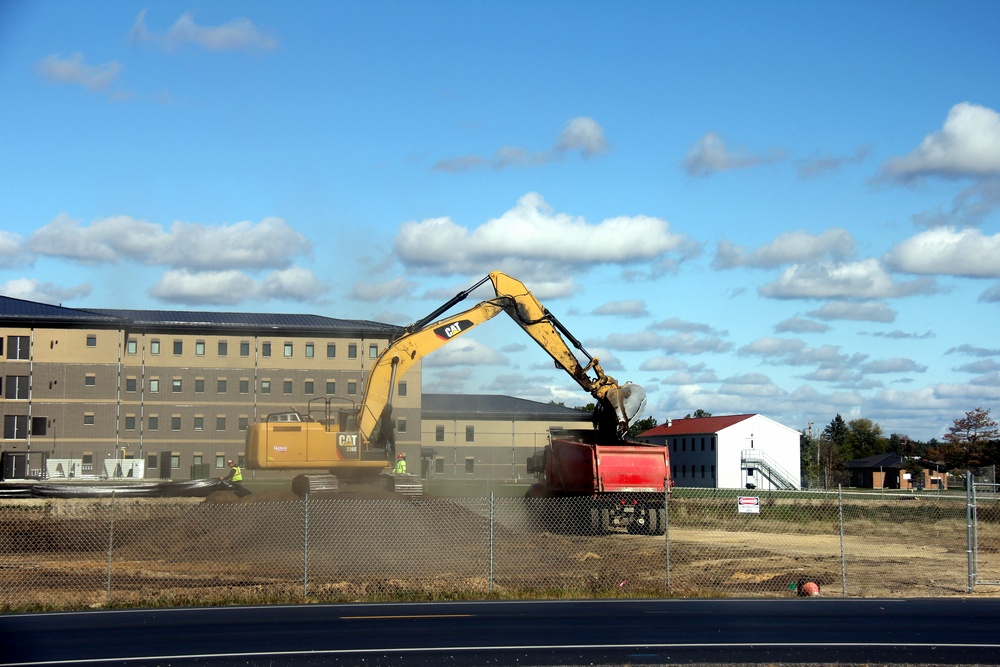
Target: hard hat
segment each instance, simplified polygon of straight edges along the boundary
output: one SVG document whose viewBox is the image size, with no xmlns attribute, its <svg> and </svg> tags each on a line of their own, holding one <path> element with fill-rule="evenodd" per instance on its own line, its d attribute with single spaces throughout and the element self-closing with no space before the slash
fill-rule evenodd
<svg viewBox="0 0 1000 667">
<path fill-rule="evenodd" d="M 232 458 L 231 460 L 230 458 L 228 461 L 229 464 L 232 464 L 233 462 Z"/>
<path fill-rule="evenodd" d="M 405 454 L 403 453 L 401 453 L 396 457 L 400 459 L 405 458 Z"/>
</svg>

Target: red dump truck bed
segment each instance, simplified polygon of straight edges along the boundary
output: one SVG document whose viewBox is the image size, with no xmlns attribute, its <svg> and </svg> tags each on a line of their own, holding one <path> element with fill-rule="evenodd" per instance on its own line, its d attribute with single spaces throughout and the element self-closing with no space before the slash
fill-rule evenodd
<svg viewBox="0 0 1000 667">
<path fill-rule="evenodd" d="M 663 493 L 669 476 L 669 455 L 666 447 L 631 444 L 618 444 L 604 445 L 592 443 L 570 432 L 552 436 L 547 465 L 548 483 L 553 490 L 572 495 L 585 495 L 607 493 Z"/>
</svg>

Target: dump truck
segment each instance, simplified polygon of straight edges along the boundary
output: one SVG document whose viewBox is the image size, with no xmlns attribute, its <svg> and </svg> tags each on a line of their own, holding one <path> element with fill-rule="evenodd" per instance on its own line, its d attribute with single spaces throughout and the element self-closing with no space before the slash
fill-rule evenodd
<svg viewBox="0 0 1000 667">
<path fill-rule="evenodd" d="M 526 494 L 527 498 L 574 498 L 575 502 L 565 505 L 574 512 L 573 517 L 550 517 L 569 529 L 593 533 L 605 532 L 615 528 L 623 528 L 632 533 L 664 534 L 666 498 L 670 491 L 669 456 L 667 447 L 622 439 L 612 442 L 599 438 L 596 431 L 582 430 L 552 429 L 549 434 L 549 442 L 543 450 L 528 458 L 527 473 L 536 475 L 539 481 L 532 485 Z"/>
</svg>

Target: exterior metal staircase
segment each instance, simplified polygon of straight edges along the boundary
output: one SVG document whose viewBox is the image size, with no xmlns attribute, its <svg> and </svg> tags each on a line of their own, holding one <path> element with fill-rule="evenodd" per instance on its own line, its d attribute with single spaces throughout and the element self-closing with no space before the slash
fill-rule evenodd
<svg viewBox="0 0 1000 667">
<path fill-rule="evenodd" d="M 794 481 L 794 477 L 764 452 L 758 449 L 744 449 L 741 453 L 741 468 L 745 471 L 752 469 L 758 471 L 770 481 L 774 489 L 783 490 L 795 490 L 799 488 Z"/>
</svg>

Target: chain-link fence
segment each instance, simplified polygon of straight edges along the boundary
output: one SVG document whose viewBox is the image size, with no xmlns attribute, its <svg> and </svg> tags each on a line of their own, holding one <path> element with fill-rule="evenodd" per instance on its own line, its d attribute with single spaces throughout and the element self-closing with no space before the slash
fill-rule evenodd
<svg viewBox="0 0 1000 667">
<path fill-rule="evenodd" d="M 970 514 L 966 495 L 759 492 L 740 504 L 738 491 L 675 489 L 655 529 L 635 523 L 630 529 L 616 527 L 589 499 L 454 498 L 392 499 L 313 499 L 277 502 L 220 502 L 170 499 L 30 500 L 6 501 L 0 507 L 0 609 L 63 608 L 112 604 L 140 606 L 312 600 L 345 600 L 639 596 L 791 596 L 808 580 L 818 583 L 825 597 L 920 597 L 1000 594 L 998 587 L 977 587 L 972 567 L 1000 581 L 1000 513 L 997 500 L 980 498 Z"/>
</svg>

